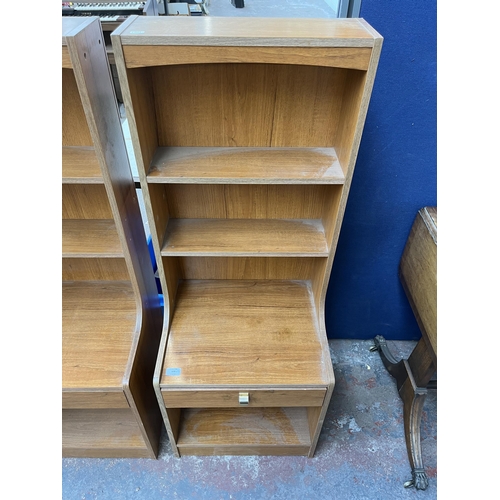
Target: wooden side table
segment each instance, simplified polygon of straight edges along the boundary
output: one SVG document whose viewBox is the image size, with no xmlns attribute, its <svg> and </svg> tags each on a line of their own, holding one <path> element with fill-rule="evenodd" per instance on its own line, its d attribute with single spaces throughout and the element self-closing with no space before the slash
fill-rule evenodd
<svg viewBox="0 0 500 500">
<path fill-rule="evenodd" d="M 420 425 L 423 406 L 429 384 L 437 369 L 437 207 L 423 207 L 418 213 L 413 225 L 400 262 L 399 275 L 403 286 L 422 333 L 421 337 L 408 359 L 396 360 L 389 351 L 384 337 L 380 336 L 375 337 L 372 351 L 378 350 L 385 367 L 396 380 L 399 393 L 404 403 L 404 423 L 407 448 L 412 471 L 412 480 L 405 483 L 406 487 L 414 486 L 418 489 L 427 489 L 428 481 L 423 465 L 420 442 Z"/>
</svg>

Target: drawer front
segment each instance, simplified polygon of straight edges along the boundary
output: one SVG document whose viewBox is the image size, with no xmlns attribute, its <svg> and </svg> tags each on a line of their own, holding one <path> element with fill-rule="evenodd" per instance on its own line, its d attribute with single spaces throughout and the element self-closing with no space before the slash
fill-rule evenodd
<svg viewBox="0 0 500 500">
<path fill-rule="evenodd" d="M 211 408 L 234 407 L 246 406 L 251 407 L 303 407 L 322 406 L 326 392 L 326 388 L 319 389 L 267 390 L 248 390 L 244 389 L 238 390 L 231 389 L 227 390 L 162 390 L 162 395 L 166 408 Z"/>
</svg>

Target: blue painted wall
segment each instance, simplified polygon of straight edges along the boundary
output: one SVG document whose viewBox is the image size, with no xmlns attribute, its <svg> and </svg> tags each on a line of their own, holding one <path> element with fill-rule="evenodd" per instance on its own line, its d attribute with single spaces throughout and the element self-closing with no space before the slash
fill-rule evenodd
<svg viewBox="0 0 500 500">
<path fill-rule="evenodd" d="M 360 14 L 385 38 L 343 224 L 339 240 L 326 301 L 326 325 L 329 338 L 368 339 L 380 334 L 391 340 L 415 340 L 420 338 L 420 332 L 399 280 L 398 267 L 405 243 L 417 212 L 421 207 L 437 205 L 436 158 L 437 141 L 436 118 L 436 1 L 418 2 L 411 0 L 362 0 Z"/>
</svg>

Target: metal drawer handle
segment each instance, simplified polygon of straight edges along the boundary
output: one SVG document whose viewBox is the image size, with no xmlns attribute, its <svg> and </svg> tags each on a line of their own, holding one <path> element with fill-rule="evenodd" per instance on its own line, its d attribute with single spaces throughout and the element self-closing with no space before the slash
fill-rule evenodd
<svg viewBox="0 0 500 500">
<path fill-rule="evenodd" d="M 239 395 L 239 405 L 249 405 L 249 393 L 247 392 L 240 392 Z"/>
</svg>

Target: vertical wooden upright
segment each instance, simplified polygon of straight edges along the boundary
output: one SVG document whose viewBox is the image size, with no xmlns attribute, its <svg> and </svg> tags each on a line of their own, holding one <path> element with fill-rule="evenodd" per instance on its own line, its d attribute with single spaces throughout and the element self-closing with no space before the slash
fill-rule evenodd
<svg viewBox="0 0 500 500">
<path fill-rule="evenodd" d="M 130 17 L 111 37 L 165 300 L 163 334 L 154 379 L 156 393 L 174 452 L 178 455 L 241 454 L 302 455 L 313 456 L 334 387 L 334 376 L 325 327 L 325 297 L 383 38 L 362 19 L 299 19 Z"/>
<path fill-rule="evenodd" d="M 91 457 L 157 457 L 162 421 L 152 382 L 162 327 L 162 309 L 156 287 L 137 197 L 121 127 L 120 118 L 102 34 L 99 17 L 62 18 L 62 320 L 62 456 Z"/>
</svg>

